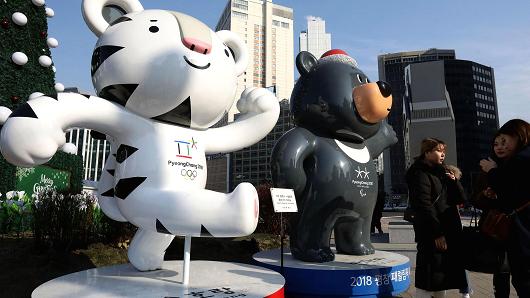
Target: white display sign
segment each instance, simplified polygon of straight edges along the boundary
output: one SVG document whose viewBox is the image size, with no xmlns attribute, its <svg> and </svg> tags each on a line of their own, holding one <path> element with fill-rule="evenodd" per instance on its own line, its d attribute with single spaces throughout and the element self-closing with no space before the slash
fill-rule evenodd
<svg viewBox="0 0 530 298">
<path fill-rule="evenodd" d="M 298 212 L 296 200 L 295 195 L 293 189 L 275 188 L 270 188 L 272 199 L 274 210 L 276 213 L 283 212 Z"/>
</svg>

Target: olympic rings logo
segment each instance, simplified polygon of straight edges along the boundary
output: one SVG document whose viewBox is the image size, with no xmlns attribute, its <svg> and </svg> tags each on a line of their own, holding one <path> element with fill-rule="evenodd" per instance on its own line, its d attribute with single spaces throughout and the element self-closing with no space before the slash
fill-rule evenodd
<svg viewBox="0 0 530 298">
<path fill-rule="evenodd" d="M 194 180 L 197 176 L 197 171 L 195 170 L 187 169 L 189 170 L 183 169 L 181 171 L 181 176 L 182 176 L 187 179 Z"/>
</svg>

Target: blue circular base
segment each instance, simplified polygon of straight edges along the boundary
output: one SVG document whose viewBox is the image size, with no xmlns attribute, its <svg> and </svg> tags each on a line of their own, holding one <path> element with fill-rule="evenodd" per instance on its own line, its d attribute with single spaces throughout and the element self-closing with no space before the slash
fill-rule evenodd
<svg viewBox="0 0 530 298">
<path fill-rule="evenodd" d="M 285 292 L 294 296 L 307 297 L 315 296 L 336 297 L 390 297 L 406 291 L 410 285 L 410 263 L 407 257 L 394 253 L 383 251 L 377 251 L 373 255 L 357 256 L 336 254 L 335 261 L 323 263 L 308 263 L 293 258 L 289 251 L 284 251 L 284 264 L 282 273 L 280 260 L 280 249 L 258 252 L 252 257 L 260 265 L 284 274 L 286 282 Z"/>
</svg>

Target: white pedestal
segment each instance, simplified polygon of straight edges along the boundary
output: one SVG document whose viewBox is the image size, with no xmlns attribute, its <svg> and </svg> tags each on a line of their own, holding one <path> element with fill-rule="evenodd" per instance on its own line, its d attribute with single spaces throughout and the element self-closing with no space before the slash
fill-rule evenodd
<svg viewBox="0 0 530 298">
<path fill-rule="evenodd" d="M 128 264 L 91 269 L 63 276 L 47 282 L 35 289 L 32 294 L 33 298 L 55 297 L 81 298 L 88 297 L 156 297 L 179 298 L 194 297 L 217 297 L 221 298 L 236 297 L 284 298 L 283 289 L 285 281 L 281 275 L 271 270 L 261 267 L 237 263 L 206 261 L 191 261 L 190 276 L 188 288 L 182 284 L 182 261 L 164 261 L 163 269 L 154 271 L 142 272 L 135 269 L 132 265 Z"/>
</svg>

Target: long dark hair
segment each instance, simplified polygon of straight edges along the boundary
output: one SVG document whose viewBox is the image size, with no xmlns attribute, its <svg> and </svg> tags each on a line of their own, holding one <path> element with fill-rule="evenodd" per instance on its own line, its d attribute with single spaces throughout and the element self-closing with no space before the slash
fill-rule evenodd
<svg viewBox="0 0 530 298">
<path fill-rule="evenodd" d="M 500 128 L 495 137 L 501 134 L 508 135 L 517 139 L 517 145 L 516 152 L 518 152 L 522 149 L 526 147 L 530 144 L 530 124 L 524 120 L 518 119 L 512 119 L 507 122 Z"/>
</svg>

